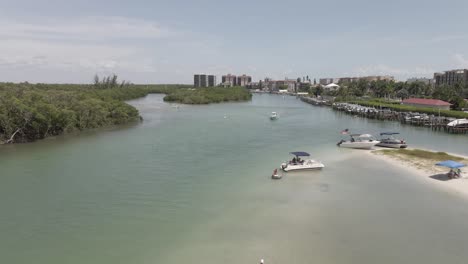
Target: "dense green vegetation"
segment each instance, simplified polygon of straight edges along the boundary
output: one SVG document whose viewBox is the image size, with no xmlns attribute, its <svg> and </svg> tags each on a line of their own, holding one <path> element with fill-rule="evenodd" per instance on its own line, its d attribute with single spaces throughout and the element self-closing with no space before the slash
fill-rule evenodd
<svg viewBox="0 0 468 264">
<path fill-rule="evenodd" d="M 250 92 L 246 89 L 242 87 L 231 87 L 227 88 L 219 87 L 208 87 L 210 88 L 186 89 L 179 89 L 172 92 L 167 95 L 163 100 L 170 102 L 177 102 L 187 104 L 204 104 L 225 102 L 232 101 L 243 101 L 250 100 L 252 96 Z"/>
<path fill-rule="evenodd" d="M 468 118 L 468 114 L 462 111 L 446 110 L 440 110 L 432 108 L 417 107 L 406 105 L 402 105 L 398 102 L 386 102 L 383 100 L 379 100 L 373 99 L 369 100 L 359 99 L 354 99 L 352 100 L 346 100 L 347 102 L 357 104 L 364 106 L 378 108 L 388 108 L 395 111 L 402 112 L 416 112 L 436 115 L 436 116 L 440 114 L 441 116 L 459 118 L 459 119 L 464 118 Z"/>
<path fill-rule="evenodd" d="M 220 103 L 218 102 L 249 100 L 252 95 L 245 89 L 240 87 L 226 88 L 215 87 L 211 88 L 189 89 L 187 85 L 135 85 L 125 81 L 119 82 L 116 75 L 101 79 L 95 75 L 94 84 L 89 85 L 59 84 L 0 83 L 0 143 L 9 143 L 28 142 L 69 132 L 121 124 L 141 119 L 137 110 L 123 101 L 146 96 L 150 93 L 166 93 L 165 101 L 195 104 Z"/>
<path fill-rule="evenodd" d="M 34 84 L 23 83 L 19 84 L 7 83 L 0 83 L 0 143 L 29 142 L 49 136 L 59 135 L 68 132 L 126 123 L 140 119 L 138 110 L 122 101 L 145 96 L 149 93 L 169 93 L 177 89 L 178 85 L 133 85 L 124 82 L 118 83 L 115 75 L 102 81 L 97 80 L 94 85 Z"/>
<path fill-rule="evenodd" d="M 463 161 L 465 160 L 461 157 L 455 156 L 448 154 L 445 152 L 435 152 L 418 149 L 400 149 L 396 150 L 380 150 L 376 151 L 387 155 L 400 155 L 410 159 L 412 158 L 416 158 L 435 161 L 452 160 L 459 161 Z"/>
<path fill-rule="evenodd" d="M 376 98 L 399 98 L 404 99 L 412 97 L 427 98 L 433 98 L 443 100 L 451 103 L 454 109 L 459 110 L 467 105 L 463 99 L 468 97 L 468 85 L 463 86 L 460 82 L 452 86 L 442 85 L 434 88 L 431 84 L 427 84 L 423 82 L 415 82 L 409 83 L 405 82 L 383 81 L 372 81 L 370 82 L 362 79 L 357 82 L 353 82 L 346 85 L 341 85 L 340 90 L 329 92 L 329 94 L 345 100 L 355 97 L 369 96 Z M 318 94 L 322 94 L 323 92 L 322 88 L 313 88 L 310 93 Z"/>
</svg>

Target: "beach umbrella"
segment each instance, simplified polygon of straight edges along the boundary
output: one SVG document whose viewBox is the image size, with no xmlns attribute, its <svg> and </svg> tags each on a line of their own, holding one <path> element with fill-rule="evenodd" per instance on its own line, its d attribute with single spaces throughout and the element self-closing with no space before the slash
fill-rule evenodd
<svg viewBox="0 0 468 264">
<path fill-rule="evenodd" d="M 451 168 L 451 169 L 464 167 L 467 165 L 451 160 L 445 160 L 447 161 L 442 161 L 435 164 L 435 165 L 440 166 Z"/>
</svg>

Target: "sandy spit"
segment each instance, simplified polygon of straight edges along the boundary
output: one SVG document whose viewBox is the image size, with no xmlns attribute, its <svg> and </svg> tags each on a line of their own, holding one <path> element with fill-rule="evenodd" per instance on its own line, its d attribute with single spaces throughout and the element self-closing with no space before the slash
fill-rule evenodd
<svg viewBox="0 0 468 264">
<path fill-rule="evenodd" d="M 408 160 L 401 156 L 393 155 L 392 156 L 383 154 L 375 150 L 366 153 L 373 158 L 381 160 L 392 166 L 398 167 L 408 172 L 408 176 L 415 176 L 419 178 L 422 183 L 428 184 L 436 188 L 456 194 L 468 200 L 468 171 L 467 167 L 462 168 L 462 173 L 460 178 L 456 179 L 449 179 L 445 174 L 450 170 L 446 168 L 433 165 L 437 162 L 429 160 L 421 159 L 416 159 Z M 463 158 L 468 161 L 468 157 L 459 155 L 455 155 Z"/>
</svg>

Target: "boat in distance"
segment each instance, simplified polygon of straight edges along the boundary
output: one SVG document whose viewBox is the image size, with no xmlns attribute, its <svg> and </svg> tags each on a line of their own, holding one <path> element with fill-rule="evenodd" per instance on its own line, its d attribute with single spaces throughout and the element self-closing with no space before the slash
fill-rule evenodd
<svg viewBox="0 0 468 264">
<path fill-rule="evenodd" d="M 337 146 L 346 148 L 363 149 L 371 149 L 381 141 L 379 141 L 375 140 L 372 135 L 368 134 L 351 134 L 349 140 L 341 140 L 341 141 L 337 143 Z"/>
<path fill-rule="evenodd" d="M 277 120 L 278 118 L 278 116 L 276 112 L 272 112 L 270 116 L 270 120 Z"/>
<path fill-rule="evenodd" d="M 383 132 L 379 134 L 381 135 L 380 143 L 379 143 L 375 145 L 379 147 L 394 148 L 407 148 L 407 145 L 405 141 L 395 138 L 394 135 L 397 135 L 401 133 L 395 132 Z"/>
<path fill-rule="evenodd" d="M 311 170 L 315 170 L 324 168 L 324 166 L 321 162 L 311 159 L 301 159 L 301 157 L 309 157 L 310 155 L 309 153 L 305 152 L 290 152 L 290 154 L 295 155 L 293 159 L 287 162 L 281 164 L 281 169 L 286 172 L 290 171 Z"/>
</svg>

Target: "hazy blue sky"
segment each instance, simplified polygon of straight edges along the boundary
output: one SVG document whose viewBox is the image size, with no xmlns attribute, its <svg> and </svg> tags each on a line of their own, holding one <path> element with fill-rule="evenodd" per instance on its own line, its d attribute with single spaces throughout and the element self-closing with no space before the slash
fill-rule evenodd
<svg viewBox="0 0 468 264">
<path fill-rule="evenodd" d="M 291 78 L 307 75 L 313 78 L 390 74 L 401 80 L 414 76 L 432 76 L 433 72 L 455 68 L 468 68 L 468 1 L 400 1 L 357 0 L 351 1 L 302 1 L 298 0 L 280 1 L 219 1 L 209 0 L 199 1 L 103 0 L 99 1 L 81 0 L 22 0 L 8 1 L 0 0 L 0 81 L 61 82 L 89 83 L 95 73 L 103 74 L 116 73 L 122 78 L 138 83 L 191 83 L 193 73 L 212 73 L 219 76 L 224 73 L 249 74 L 256 80 L 268 76 L 276 79 Z"/>
</svg>

